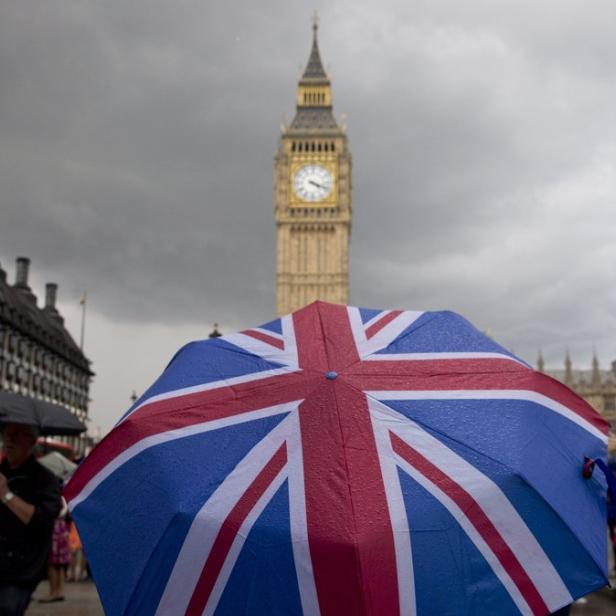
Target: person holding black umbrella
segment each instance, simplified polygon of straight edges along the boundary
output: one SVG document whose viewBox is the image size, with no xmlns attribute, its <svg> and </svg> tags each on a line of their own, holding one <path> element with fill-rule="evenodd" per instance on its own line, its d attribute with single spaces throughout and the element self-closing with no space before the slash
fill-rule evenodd
<svg viewBox="0 0 616 616">
<path fill-rule="evenodd" d="M 6 422 L 2 428 L 4 456 L 0 466 L 0 616 L 21 616 L 27 607 L 33 592 L 46 570 L 54 521 L 61 509 L 61 497 L 59 483 L 53 474 L 35 460 L 33 452 L 39 432 L 36 426 Z"/>
</svg>

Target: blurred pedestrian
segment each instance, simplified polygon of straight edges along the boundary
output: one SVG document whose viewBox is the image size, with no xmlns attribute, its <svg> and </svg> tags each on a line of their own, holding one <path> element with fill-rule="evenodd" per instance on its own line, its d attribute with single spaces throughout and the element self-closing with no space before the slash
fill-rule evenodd
<svg viewBox="0 0 616 616">
<path fill-rule="evenodd" d="M 69 525 L 69 546 L 71 554 L 71 559 L 68 573 L 67 574 L 67 581 L 78 581 L 87 576 L 81 541 L 74 521 L 70 518 Z"/>
<path fill-rule="evenodd" d="M 66 515 L 68 511 L 66 501 L 62 497 L 62 509 L 54 524 L 51 547 L 49 558 L 48 574 L 49 582 L 49 594 L 45 597 L 39 600 L 40 603 L 48 603 L 65 601 L 64 592 L 65 572 L 69 565 L 71 557 L 69 545 L 69 534 L 68 527 L 66 523 Z"/>
<path fill-rule="evenodd" d="M 0 464 L 0 616 L 23 616 L 33 591 L 44 575 L 46 569 L 54 521 L 61 509 L 60 486 L 55 476 L 36 461 L 33 452 L 39 431 L 33 426 L 8 422 L 2 428 L 4 458 Z"/>
</svg>

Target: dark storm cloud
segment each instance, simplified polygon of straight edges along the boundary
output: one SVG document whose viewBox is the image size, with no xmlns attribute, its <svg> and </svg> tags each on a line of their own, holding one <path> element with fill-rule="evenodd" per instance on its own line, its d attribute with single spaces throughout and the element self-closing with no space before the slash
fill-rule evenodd
<svg viewBox="0 0 616 616">
<path fill-rule="evenodd" d="M 354 160 L 354 222 L 352 248 L 352 301 L 363 305 L 457 309 L 531 359 L 540 344 L 558 361 L 566 343 L 587 354 L 594 342 L 605 354 L 613 353 L 616 298 L 610 287 L 615 255 L 615 79 L 612 50 L 616 23 L 612 2 L 478 2 L 331 2 L 321 11 L 321 52 L 332 73 L 336 113 L 347 112 Z M 272 159 L 283 114 L 291 119 L 297 76 L 309 53 L 311 6 L 297 2 L 61 2 L 12 2 L 0 6 L 0 258 L 4 264 L 25 253 L 51 280 L 61 272 L 74 296 L 87 285 L 93 309 L 118 322 L 178 323 L 223 320 L 233 324 L 264 320 L 273 312 L 275 235 L 272 208 Z"/>
<path fill-rule="evenodd" d="M 284 101 L 292 101 L 295 69 L 282 80 L 272 78 L 282 56 L 272 35 L 274 22 L 244 10 L 223 15 L 197 4 L 148 4 L 148 14 L 133 5 L 64 4 L 51 10 L 43 3 L 4 7 L 2 41 L 3 81 L 0 120 L 3 133 L 3 215 L 13 228 L 2 237 L 2 258 L 27 252 L 37 261 L 89 287 L 99 309 L 123 320 L 197 319 L 205 312 L 238 316 L 247 297 L 266 314 L 273 304 L 267 292 L 272 282 L 274 232 L 271 217 L 272 158 Z M 308 28 L 303 29 L 306 49 L 309 44 Z"/>
<path fill-rule="evenodd" d="M 612 204 L 616 186 L 614 164 L 616 119 L 611 101 L 614 94 L 614 69 L 608 53 L 613 35 L 614 6 L 595 2 L 590 15 L 580 5 L 500 3 L 452 3 L 417 6 L 415 2 L 377 20 L 374 40 L 366 41 L 354 60 L 370 78 L 352 86 L 353 111 L 350 130 L 355 148 L 354 302 L 380 305 L 384 296 L 390 304 L 420 307 L 453 307 L 531 358 L 540 344 L 548 348 L 549 359 L 561 361 L 566 343 L 589 355 L 592 344 L 613 353 L 614 295 L 604 283 L 613 273 L 614 248 L 609 247 L 616 228 Z"/>
</svg>

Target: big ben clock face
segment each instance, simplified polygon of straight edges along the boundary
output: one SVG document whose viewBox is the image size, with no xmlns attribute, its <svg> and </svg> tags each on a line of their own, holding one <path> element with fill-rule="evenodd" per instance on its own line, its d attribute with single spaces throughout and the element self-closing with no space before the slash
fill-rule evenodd
<svg viewBox="0 0 616 616">
<path fill-rule="evenodd" d="M 293 187 L 296 195 L 305 201 L 312 202 L 319 202 L 325 199 L 331 193 L 333 185 L 333 178 L 331 173 L 325 168 L 319 165 L 313 164 L 302 166 L 295 174 L 293 180 Z"/>
</svg>

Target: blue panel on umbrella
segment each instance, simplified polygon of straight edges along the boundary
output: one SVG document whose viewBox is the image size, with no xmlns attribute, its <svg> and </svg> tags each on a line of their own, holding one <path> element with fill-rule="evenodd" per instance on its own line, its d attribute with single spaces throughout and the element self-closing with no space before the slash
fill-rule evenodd
<svg viewBox="0 0 616 616">
<path fill-rule="evenodd" d="M 441 616 L 457 616 L 461 614 L 471 614 L 475 616 L 489 616 L 519 613 L 508 593 L 478 550 L 455 519 L 440 502 L 409 476 L 400 471 L 399 475 L 411 532 L 411 545 L 415 582 L 415 590 L 418 614 L 437 614 Z"/>
<path fill-rule="evenodd" d="M 178 554 L 194 518 L 194 512 L 176 514 L 171 520 L 162 538 L 155 548 L 150 557 L 141 577 L 138 581 L 125 612 L 125 616 L 145 616 L 155 614 L 159 602 L 176 560 Z"/>
<path fill-rule="evenodd" d="M 362 323 L 366 323 L 379 314 L 380 314 L 384 311 L 377 309 L 373 309 L 359 308 L 360 315 L 361 317 Z"/>
<path fill-rule="evenodd" d="M 465 457 L 477 468 L 496 483 L 515 508 L 538 541 L 552 563 L 556 568 L 572 596 L 576 598 L 587 593 L 589 587 L 600 586 L 604 581 L 604 577 L 590 555 L 559 516 L 535 490 L 531 489 L 525 480 L 511 473 L 509 469 L 491 459 L 476 453 L 468 455 L 468 448 L 448 439 L 444 442 L 458 454 Z"/>
<path fill-rule="evenodd" d="M 281 319 L 276 319 L 260 326 L 261 328 L 275 333 L 282 334 L 282 323 Z"/>
<path fill-rule="evenodd" d="M 508 351 L 483 334 L 464 318 L 454 312 L 445 311 L 441 312 L 426 312 L 409 326 L 395 341 L 378 353 L 427 353 L 450 352 L 491 352 L 504 353 L 513 357 Z"/>
<path fill-rule="evenodd" d="M 240 614 L 283 616 L 302 613 L 301 604 L 294 562 L 289 519 L 289 498 L 287 482 L 285 482 L 274 496 L 250 531 L 216 610 L 216 616 L 234 616 Z"/>
<path fill-rule="evenodd" d="M 167 392 L 221 380 L 228 379 L 280 367 L 277 363 L 267 361 L 238 348 L 219 338 L 214 339 L 192 342 L 184 346 L 173 358 L 163 373 L 158 379 L 131 408 L 135 408 L 148 398 Z"/>
<path fill-rule="evenodd" d="M 599 457 L 604 448 L 599 440 L 566 418 L 538 404 L 530 402 L 511 400 L 446 400 L 438 401 L 388 402 L 391 407 L 435 430 L 435 434 L 448 434 L 452 440 L 461 442 L 483 454 L 494 458 L 523 474 L 560 513 L 598 562 L 604 562 L 605 546 L 603 540 L 593 543 L 599 536 L 593 529 L 604 525 L 604 512 L 596 505 L 604 499 L 599 493 L 604 490 L 601 479 L 590 482 L 582 478 L 581 471 L 584 456 Z M 582 505 L 587 516 L 582 520 L 578 513 Z M 571 458 L 580 462 L 571 465 Z M 567 481 L 563 490 L 563 479 Z M 562 476 L 566 469 L 568 476 Z"/>
<path fill-rule="evenodd" d="M 427 430 L 434 436 L 497 484 L 524 521 L 558 571 L 573 598 L 586 594 L 589 587 L 600 586 L 605 580 L 599 569 L 588 553 L 561 518 L 526 481 L 514 473 L 506 466 L 463 445 L 432 430 Z M 572 498 L 567 489 L 567 497 Z M 438 465 L 438 460 L 433 461 Z"/>
<path fill-rule="evenodd" d="M 514 400 L 417 400 L 413 401 L 387 401 L 387 405 L 419 423 L 430 432 L 466 458 L 475 461 L 487 456 L 522 474 L 559 513 L 590 552 L 597 564 L 605 561 L 605 543 L 594 530 L 605 525 L 604 512 L 597 504 L 603 501 L 599 493 L 604 489 L 600 480 L 590 482 L 582 478 L 581 472 L 584 456 L 599 457 L 604 447 L 599 440 L 569 420 L 536 403 Z M 586 513 L 583 519 L 578 515 L 581 507 Z M 456 442 L 466 445 L 458 451 Z M 579 460 L 579 465 L 571 463 L 570 459 Z M 482 454 L 473 457 L 473 450 Z M 549 445 L 558 442 L 560 446 Z"/>
<path fill-rule="evenodd" d="M 73 513 L 81 533 L 106 612 L 112 614 L 123 614 L 136 587 L 135 595 L 138 604 L 131 604 L 131 613 L 145 615 L 154 613 L 164 587 L 156 582 L 168 578 L 193 517 L 240 460 L 287 415 L 275 416 L 179 439 L 151 447 L 124 464 L 98 487 L 87 500 L 76 507 Z M 130 495 L 130 499 L 118 498 L 121 494 Z M 122 567 L 118 568 L 118 559 L 122 560 Z M 163 532 L 166 537 L 159 543 Z"/>
</svg>

